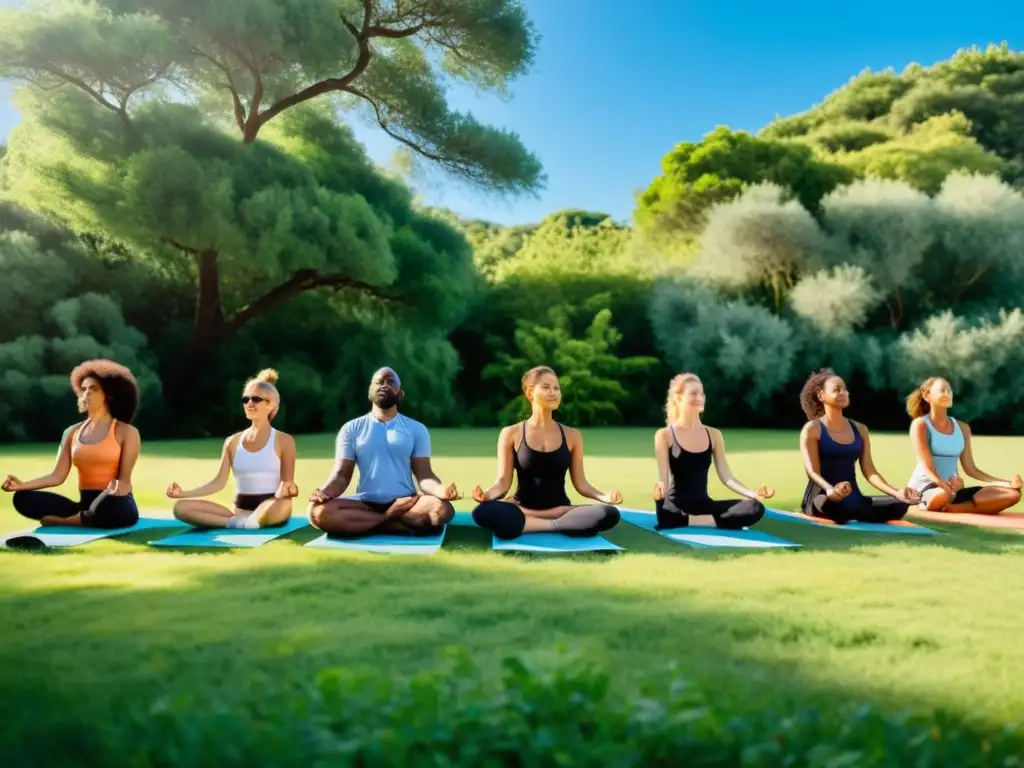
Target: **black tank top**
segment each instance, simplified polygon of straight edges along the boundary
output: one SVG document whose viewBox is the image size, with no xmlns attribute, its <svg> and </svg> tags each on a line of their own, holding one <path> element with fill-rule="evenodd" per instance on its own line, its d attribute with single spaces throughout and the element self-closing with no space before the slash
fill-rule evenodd
<svg viewBox="0 0 1024 768">
<path fill-rule="evenodd" d="M 666 495 L 676 506 L 681 506 L 686 502 L 705 501 L 710 499 L 707 489 L 709 471 L 712 463 L 713 445 L 710 433 L 705 426 L 709 441 L 708 449 L 697 453 L 685 451 L 679 443 L 673 427 L 668 427 L 672 437 L 674 448 L 678 450 L 678 455 L 671 448 L 669 454 L 669 463 L 671 474 L 671 481 Z"/>
<path fill-rule="evenodd" d="M 565 490 L 565 476 L 571 465 L 571 452 L 568 446 L 564 430 L 559 423 L 562 441 L 556 450 L 548 452 L 536 451 L 528 445 L 526 433 L 526 423 L 523 421 L 521 442 L 514 454 L 514 466 L 517 476 L 517 487 L 513 500 L 527 509 L 544 510 L 571 504 Z"/>
</svg>

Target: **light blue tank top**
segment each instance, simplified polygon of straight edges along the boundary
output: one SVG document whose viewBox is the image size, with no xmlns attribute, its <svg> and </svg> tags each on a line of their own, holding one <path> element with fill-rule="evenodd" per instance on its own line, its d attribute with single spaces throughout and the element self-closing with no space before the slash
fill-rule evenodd
<svg viewBox="0 0 1024 768">
<path fill-rule="evenodd" d="M 927 429 L 929 447 L 936 472 L 940 477 L 947 479 L 958 474 L 960 456 L 965 446 L 965 440 L 961 429 L 956 419 L 950 418 L 953 428 L 953 433 L 948 435 L 940 432 L 933 426 L 930 417 L 926 415 L 924 419 Z M 925 471 L 923 466 L 919 461 L 907 486 L 920 492 L 934 484 Z"/>
</svg>

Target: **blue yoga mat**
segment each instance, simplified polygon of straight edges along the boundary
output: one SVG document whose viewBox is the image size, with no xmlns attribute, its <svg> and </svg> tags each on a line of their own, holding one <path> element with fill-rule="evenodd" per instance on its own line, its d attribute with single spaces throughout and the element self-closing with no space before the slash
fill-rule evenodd
<svg viewBox="0 0 1024 768">
<path fill-rule="evenodd" d="M 454 517 L 449 523 L 450 526 L 467 527 L 476 527 L 476 523 L 473 519 L 471 512 L 456 511 Z"/>
<path fill-rule="evenodd" d="M 638 510 L 619 509 L 624 521 L 655 533 L 670 540 L 693 547 L 701 548 L 796 548 L 802 545 L 756 530 L 749 529 L 735 530 L 728 530 L 702 526 L 697 526 L 659 531 L 655 529 L 657 519 L 655 513 Z"/>
<path fill-rule="evenodd" d="M 333 538 L 325 534 L 307 543 L 306 547 L 337 549 L 351 551 L 359 551 L 386 554 L 435 555 L 441 548 L 447 528 L 446 526 L 438 535 L 427 537 L 418 537 L 395 535 L 372 535 L 354 539 Z"/>
<path fill-rule="evenodd" d="M 153 546 L 185 547 L 256 547 L 310 525 L 306 516 L 292 516 L 284 526 L 255 529 L 206 529 L 190 527 L 190 530 L 165 538 L 149 542 Z"/>
<path fill-rule="evenodd" d="M 76 526 L 39 526 L 34 529 L 8 534 L 0 538 L 0 547 L 6 548 L 9 540 L 20 537 L 31 537 L 46 547 L 69 547 L 83 544 L 102 539 L 114 537 L 149 529 L 162 528 L 183 528 L 187 525 L 174 518 L 160 518 L 140 517 L 135 526 L 113 529 L 106 529 Z"/>
<path fill-rule="evenodd" d="M 855 521 L 841 525 L 829 521 L 816 519 L 805 514 L 768 508 L 765 513 L 765 517 L 770 519 L 808 525 L 836 530 L 904 535 L 936 535 L 936 531 L 902 520 L 884 524 Z"/>
<path fill-rule="evenodd" d="M 515 551 L 548 553 L 563 552 L 606 551 L 619 551 L 624 549 L 599 535 L 583 538 L 571 537 L 558 533 L 546 533 L 528 533 L 511 540 L 505 540 L 493 535 L 492 542 L 492 549 L 496 551 Z"/>
</svg>

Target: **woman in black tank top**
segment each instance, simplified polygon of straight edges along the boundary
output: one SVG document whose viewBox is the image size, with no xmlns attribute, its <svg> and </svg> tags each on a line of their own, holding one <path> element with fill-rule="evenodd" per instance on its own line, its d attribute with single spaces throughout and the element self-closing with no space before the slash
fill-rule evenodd
<svg viewBox="0 0 1024 768">
<path fill-rule="evenodd" d="M 700 415 L 704 408 L 705 397 L 701 381 L 694 373 L 676 375 L 670 382 L 666 406 L 667 426 L 655 434 L 655 454 L 658 462 L 659 480 L 654 489 L 658 529 L 680 528 L 691 525 L 710 526 L 727 529 L 740 529 L 754 525 L 763 517 L 765 509 L 761 500 L 773 497 L 775 491 L 763 485 L 753 492 L 737 481 L 731 473 L 726 460 L 724 442 L 720 432 L 701 424 Z M 712 500 L 707 491 L 708 477 L 712 462 L 720 479 L 725 486 L 747 498 L 740 500 Z"/>
<path fill-rule="evenodd" d="M 617 491 L 605 494 L 590 485 L 583 472 L 582 455 L 582 439 L 577 430 L 563 427 L 552 418 L 560 403 L 561 395 L 557 377 L 552 369 L 543 366 L 529 370 L 522 378 L 523 392 L 532 409 L 532 416 L 521 424 L 503 428 L 498 441 L 498 479 L 486 492 L 477 485 L 472 494 L 478 505 L 472 513 L 475 523 L 504 539 L 515 538 L 524 533 L 555 532 L 573 536 L 591 536 L 615 526 L 619 520 L 619 512 L 613 505 L 621 502 L 623 496 Z M 567 473 L 579 495 L 596 500 L 598 504 L 573 505 L 566 492 L 565 483 Z M 516 490 L 510 501 L 503 501 L 511 486 L 514 473 L 517 481 Z"/>
</svg>

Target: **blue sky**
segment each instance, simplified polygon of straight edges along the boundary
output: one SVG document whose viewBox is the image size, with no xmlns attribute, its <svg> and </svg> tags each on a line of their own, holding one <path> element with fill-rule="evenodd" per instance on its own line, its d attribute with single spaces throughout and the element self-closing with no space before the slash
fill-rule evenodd
<svg viewBox="0 0 1024 768">
<path fill-rule="evenodd" d="M 805 110 L 865 68 L 902 70 L 909 63 L 931 64 L 952 55 L 959 48 L 1005 41 L 1016 49 L 1024 36 L 1024 4 L 1017 0 L 979 0 L 969 3 L 942 0 L 901 2 L 869 0 L 847 5 L 827 0 L 795 0 L 767 3 L 744 0 L 525 0 L 542 39 L 533 71 L 513 84 L 512 99 L 506 102 L 460 89 L 451 94 L 454 108 L 472 111 L 479 119 L 514 130 L 541 159 L 548 175 L 547 187 L 538 197 L 503 201 L 435 174 L 417 187 L 427 202 L 449 207 L 462 215 L 506 223 L 534 222 L 556 209 L 576 207 L 607 212 L 624 221 L 631 215 L 635 193 L 657 176 L 662 156 L 681 140 L 696 141 L 719 124 L 754 132 L 775 117 Z M 356 131 L 376 160 L 386 163 L 396 145 L 378 130 L 356 123 Z M 19 117 L 10 104 L 10 86 L 0 85 L 0 136 L 6 136 Z"/>
</svg>

